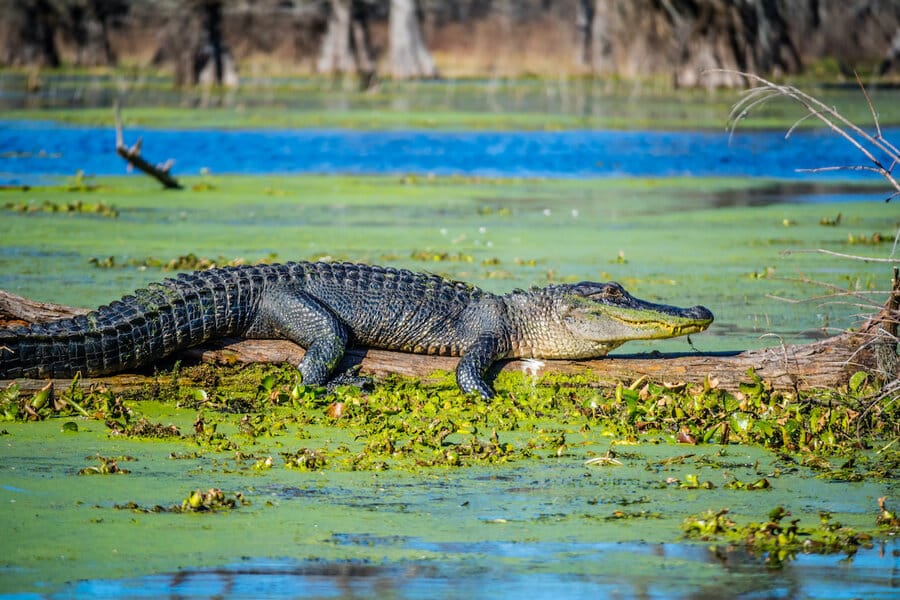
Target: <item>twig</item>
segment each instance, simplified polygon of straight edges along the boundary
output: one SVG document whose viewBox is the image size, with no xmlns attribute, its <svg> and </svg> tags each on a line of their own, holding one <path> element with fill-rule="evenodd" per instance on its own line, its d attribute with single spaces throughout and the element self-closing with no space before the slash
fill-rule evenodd
<svg viewBox="0 0 900 600">
<path fill-rule="evenodd" d="M 780 253 L 784 256 L 794 253 L 819 253 L 853 260 L 857 260 L 865 262 L 872 262 L 885 263 L 900 264 L 900 259 L 886 258 L 867 257 L 837 252 L 824 249 L 806 250 L 801 249 L 797 250 L 785 250 Z"/>
<path fill-rule="evenodd" d="M 797 102 L 807 110 L 808 114 L 802 117 L 789 128 L 786 137 L 790 135 L 800 124 L 811 116 L 816 117 L 834 132 L 849 142 L 875 166 L 862 169 L 876 172 L 888 181 L 898 194 L 891 195 L 887 201 L 900 193 L 900 183 L 893 175 L 893 169 L 900 161 L 900 151 L 883 137 L 877 114 L 861 81 L 857 77 L 875 122 L 876 132 L 874 136 L 868 133 L 842 115 L 835 109 L 793 86 L 779 85 L 754 74 L 730 70 L 717 69 L 712 71 L 733 73 L 744 77 L 748 80 L 760 84 L 747 91 L 742 99 L 735 104 L 729 116 L 729 129 L 732 136 L 741 119 L 746 118 L 751 110 L 773 98 L 780 97 L 787 97 Z M 887 167 L 875 155 L 876 148 L 890 159 L 890 163 Z"/>
<path fill-rule="evenodd" d="M 167 189 L 183 189 L 180 184 L 169 172 L 174 161 L 171 159 L 164 164 L 155 166 L 146 161 L 140 154 L 142 141 L 140 137 L 132 147 L 125 146 L 119 105 L 116 101 L 114 108 L 116 131 L 116 152 L 130 164 L 161 182 Z"/>
</svg>

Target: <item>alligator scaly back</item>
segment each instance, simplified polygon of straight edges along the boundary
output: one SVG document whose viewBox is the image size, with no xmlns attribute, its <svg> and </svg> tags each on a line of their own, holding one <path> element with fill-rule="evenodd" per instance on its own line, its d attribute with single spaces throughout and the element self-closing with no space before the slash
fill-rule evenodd
<svg viewBox="0 0 900 600">
<path fill-rule="evenodd" d="M 0 379 L 18 378 L 71 377 L 80 372 L 84 376 L 105 375 L 149 364 L 179 350 L 216 338 L 236 334 L 245 329 L 252 318 L 266 279 L 273 275 L 265 267 L 251 268 L 219 269 L 180 275 L 176 278 L 153 284 L 87 314 L 48 323 L 0 330 Z"/>
<path fill-rule="evenodd" d="M 491 364 L 504 357 L 583 358 L 601 356 L 628 340 L 665 338 L 701 331 L 713 321 L 713 314 L 701 305 L 685 309 L 646 302 L 629 295 L 619 284 L 583 282 L 496 295 L 466 284 L 426 273 L 351 263 L 298 262 L 279 265 L 243 266 L 198 272 L 155 284 L 83 316 L 30 327 L 0 330 L 0 379 L 103 375 L 147 365 L 174 352 L 220 337 L 287 338 L 307 350 L 298 368 L 304 384 L 321 385 L 329 381 L 349 344 L 418 353 L 460 356 L 456 379 L 461 389 L 488 398 L 494 394 L 483 378 Z"/>
</svg>

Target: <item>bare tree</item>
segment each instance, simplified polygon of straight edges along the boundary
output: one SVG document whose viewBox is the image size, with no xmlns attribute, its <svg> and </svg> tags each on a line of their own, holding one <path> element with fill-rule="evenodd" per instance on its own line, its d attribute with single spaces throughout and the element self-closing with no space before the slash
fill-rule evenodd
<svg viewBox="0 0 900 600">
<path fill-rule="evenodd" d="M 397 79 L 420 78 L 432 78 L 437 76 L 437 70 L 433 60 L 423 40 L 419 24 L 418 16 L 414 0 L 391 0 L 389 21 L 390 39 L 390 55 L 391 75 Z"/>
<path fill-rule="evenodd" d="M 0 21 L 0 28 L 4 29 L 2 37 L 5 42 L 0 60 L 5 65 L 18 66 L 25 65 L 41 67 L 58 67 L 61 63 L 59 51 L 55 38 L 62 21 L 61 7 L 51 0 L 3 0 L 0 4 L 0 13 L 3 17 Z"/>
<path fill-rule="evenodd" d="M 74 64 L 87 66 L 115 65 L 117 57 L 111 46 L 109 34 L 116 21 L 127 14 L 130 5 L 124 0 L 83 0 L 67 3 L 67 23 L 71 38 L 75 46 Z"/>
<path fill-rule="evenodd" d="M 163 33 L 163 41 L 153 61 L 155 63 L 175 63 L 175 85 L 222 85 L 235 88 L 238 84 L 237 68 L 222 35 L 223 0 L 195 0 L 191 2 L 178 4 Z"/>
<path fill-rule="evenodd" d="M 675 85 L 690 87 L 701 83 L 700 75 L 704 70 L 719 69 L 718 78 L 708 77 L 701 81 L 709 86 L 742 85 L 743 79 L 731 74 L 730 70 L 762 72 L 795 72 L 801 68 L 800 57 L 788 33 L 789 24 L 779 2 L 775 0 L 758 0 L 739 2 L 723 0 L 698 0 L 691 2 L 673 2 L 669 0 L 595 0 L 590 31 L 593 69 L 596 73 L 635 76 L 666 72 L 674 73 Z"/>
<path fill-rule="evenodd" d="M 325 74 L 338 75 L 357 74 L 360 78 L 362 89 L 368 89 L 375 81 L 375 68 L 370 47 L 368 25 L 368 7 L 362 2 L 351 0 L 330 0 L 329 5 L 330 10 L 327 25 L 327 29 L 321 45 L 317 65 L 317 72 Z"/>
<path fill-rule="evenodd" d="M 591 61 L 593 40 L 592 29 L 594 21 L 595 0 L 578 0 L 576 7 L 576 53 L 575 60 L 576 64 L 582 67 L 590 67 Z"/>
</svg>

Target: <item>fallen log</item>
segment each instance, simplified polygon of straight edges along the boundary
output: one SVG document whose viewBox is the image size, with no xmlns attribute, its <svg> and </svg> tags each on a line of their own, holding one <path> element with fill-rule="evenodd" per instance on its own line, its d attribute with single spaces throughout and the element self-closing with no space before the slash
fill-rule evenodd
<svg viewBox="0 0 900 600">
<path fill-rule="evenodd" d="M 775 388 L 790 391 L 831 388 L 845 384 L 853 373 L 860 370 L 878 373 L 880 368 L 875 345 L 888 323 L 896 324 L 897 317 L 893 302 L 900 297 L 900 284 L 895 283 L 895 290 L 887 306 L 858 332 L 849 332 L 808 344 L 796 344 L 739 352 L 665 354 L 657 352 L 623 355 L 581 361 L 561 360 L 540 361 L 515 359 L 502 361 L 495 366 L 494 374 L 503 371 L 519 371 L 538 376 L 544 373 L 573 374 L 593 373 L 601 382 L 632 381 L 643 376 L 658 382 L 701 383 L 708 377 L 724 389 L 736 390 L 741 382 L 748 381 L 747 371 L 751 369 Z M 286 340 L 247 340 L 223 339 L 180 352 L 181 360 L 219 364 L 253 363 L 260 362 L 297 364 L 304 355 L 302 348 Z M 453 371 L 458 358 L 421 355 L 375 349 L 351 348 L 347 352 L 340 368 L 359 366 L 362 373 L 380 378 L 392 374 L 428 379 L 439 371 Z M 73 316 L 87 311 L 83 309 L 34 301 L 0 290 L 0 326 L 40 322 Z M 81 379 L 79 385 L 102 384 L 114 389 L 137 388 L 153 381 L 150 375 L 126 374 L 113 376 Z M 40 389 L 47 381 L 35 380 L 17 380 L 22 390 Z M 71 380 L 57 380 L 57 388 L 66 388 Z M 892 354 L 896 355 L 896 338 Z M 0 382 L 1 388 L 9 382 Z"/>
</svg>

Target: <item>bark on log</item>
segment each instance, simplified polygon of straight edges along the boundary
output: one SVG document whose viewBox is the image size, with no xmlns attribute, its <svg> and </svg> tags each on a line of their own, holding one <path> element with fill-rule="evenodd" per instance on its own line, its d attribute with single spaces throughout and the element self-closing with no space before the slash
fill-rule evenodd
<svg viewBox="0 0 900 600">
<path fill-rule="evenodd" d="M 707 377 L 717 380 L 721 389 L 736 390 L 741 382 L 748 380 L 747 371 L 751 369 L 777 389 L 796 390 L 831 388 L 844 384 L 856 370 L 879 371 L 871 341 L 879 339 L 875 331 L 884 328 L 884 319 L 895 324 L 898 311 L 890 312 L 890 300 L 887 308 L 876 316 L 859 332 L 851 332 L 809 344 L 792 345 L 733 353 L 664 354 L 656 353 L 625 355 L 580 361 L 557 360 L 551 361 L 505 360 L 495 365 L 494 372 L 519 371 L 534 375 L 545 373 L 573 374 L 594 373 L 603 381 L 631 381 L 645 376 L 654 381 L 700 383 Z M 266 362 L 298 364 L 305 351 L 291 342 L 280 340 L 232 340 L 224 339 L 180 353 L 183 359 L 219 364 Z M 437 371 L 453 371 L 458 358 L 420 355 L 381 350 L 354 348 L 347 352 L 340 368 L 360 365 L 362 373 L 380 377 L 393 374 L 427 379 Z M 0 290 L 0 326 L 58 319 L 88 312 L 84 309 L 37 302 Z M 129 389 L 151 383 L 154 377 L 132 374 L 82 379 L 78 385 L 102 384 L 113 389 Z M 38 380 L 19 380 L 20 390 L 39 390 L 47 382 Z M 56 380 L 56 386 L 61 389 L 71 384 L 71 380 Z M 896 287 L 892 298 L 900 298 L 900 287 Z M 9 382 L 0 382 L 0 387 L 5 387 Z"/>
</svg>

